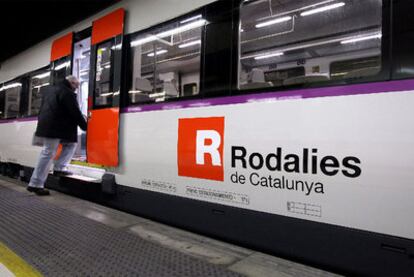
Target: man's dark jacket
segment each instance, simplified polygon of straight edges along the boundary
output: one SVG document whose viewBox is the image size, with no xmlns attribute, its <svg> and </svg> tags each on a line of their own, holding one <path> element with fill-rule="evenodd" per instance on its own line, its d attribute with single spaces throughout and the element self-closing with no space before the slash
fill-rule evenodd
<svg viewBox="0 0 414 277">
<path fill-rule="evenodd" d="M 68 81 L 65 80 L 57 86 L 51 86 L 42 91 L 42 103 L 40 108 L 40 112 L 38 116 L 38 122 L 36 132 L 36 136 L 41 137 L 54 138 L 58 138 L 68 142 L 77 142 L 77 125 L 83 130 L 86 130 L 87 124 L 84 117 L 80 111 L 76 96 Z"/>
</svg>

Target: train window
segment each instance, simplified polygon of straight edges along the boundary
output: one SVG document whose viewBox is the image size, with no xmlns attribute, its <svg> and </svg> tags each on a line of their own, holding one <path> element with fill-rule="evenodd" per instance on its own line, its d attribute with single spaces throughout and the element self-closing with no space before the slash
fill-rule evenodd
<svg viewBox="0 0 414 277">
<path fill-rule="evenodd" d="M 144 33 L 140 33 L 131 37 L 131 52 L 132 78 L 129 88 L 129 104 L 161 102 L 167 100 L 196 95 L 199 93 L 200 75 L 201 39 L 204 25 L 206 24 L 206 20 L 200 15 L 194 15 L 163 26 Z"/>
<path fill-rule="evenodd" d="M 3 85 L 0 89 L 0 93 L 4 95 L 4 118 L 16 118 L 19 116 L 20 108 L 20 102 L 22 83 L 17 81 L 13 82 L 11 82 Z"/>
<path fill-rule="evenodd" d="M 65 79 L 65 77 L 71 74 L 71 64 L 70 57 L 66 57 L 55 61 L 52 64 L 52 83 L 55 85 L 61 82 Z"/>
<path fill-rule="evenodd" d="M 240 28 L 239 32 L 240 56 L 238 85 L 240 89 L 247 89 L 294 85 L 370 76 L 378 74 L 381 68 L 382 14 L 382 0 L 328 0 L 324 1 L 312 0 L 288 0 L 282 1 L 262 0 L 250 1 L 246 0 L 241 3 L 240 10 Z M 288 68 L 298 68 L 293 70 L 282 72 Z"/>
<path fill-rule="evenodd" d="M 105 106 L 112 105 L 113 98 L 114 94 L 113 89 L 113 67 L 110 65 L 113 65 L 114 54 L 113 53 L 115 49 L 114 42 L 115 41 L 111 40 L 98 45 L 97 49 L 96 60 L 96 67 L 95 90 L 95 106 Z"/>
<path fill-rule="evenodd" d="M 40 109 L 41 101 L 41 89 L 49 85 L 50 85 L 50 76 L 51 74 L 49 70 L 42 70 L 44 71 L 39 71 L 34 74 L 36 75 L 31 76 L 30 80 L 29 93 L 29 104 L 28 102 L 29 110 L 29 115 L 34 116 L 34 115 L 38 115 Z"/>
</svg>

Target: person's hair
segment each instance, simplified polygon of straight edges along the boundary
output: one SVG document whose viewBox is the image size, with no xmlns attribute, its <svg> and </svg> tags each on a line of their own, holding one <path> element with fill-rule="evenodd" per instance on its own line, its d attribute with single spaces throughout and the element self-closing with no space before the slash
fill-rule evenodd
<svg viewBox="0 0 414 277">
<path fill-rule="evenodd" d="M 72 75 L 70 75 L 66 77 L 66 80 L 70 82 L 77 81 L 75 82 L 79 82 L 79 80 L 77 79 L 78 78 Z"/>
</svg>

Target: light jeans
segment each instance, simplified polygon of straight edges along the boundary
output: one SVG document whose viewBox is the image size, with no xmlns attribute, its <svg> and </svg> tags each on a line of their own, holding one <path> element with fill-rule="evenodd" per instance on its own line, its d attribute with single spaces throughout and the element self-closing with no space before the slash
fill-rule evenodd
<svg viewBox="0 0 414 277">
<path fill-rule="evenodd" d="M 43 138 L 43 148 L 40 154 L 38 162 L 36 167 L 29 182 L 29 186 L 34 187 L 43 188 L 49 172 L 52 163 L 57 151 L 59 144 L 62 144 L 62 150 L 58 160 L 55 161 L 54 166 L 54 170 L 63 171 L 69 163 L 73 156 L 75 152 L 77 143 L 73 143 L 63 142 L 59 139 L 51 138 Z"/>
</svg>

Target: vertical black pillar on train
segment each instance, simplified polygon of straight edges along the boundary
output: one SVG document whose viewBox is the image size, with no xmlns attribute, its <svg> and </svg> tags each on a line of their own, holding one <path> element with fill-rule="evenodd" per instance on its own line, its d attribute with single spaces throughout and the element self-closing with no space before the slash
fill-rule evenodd
<svg viewBox="0 0 414 277">
<path fill-rule="evenodd" d="M 201 84 L 201 91 L 203 91 L 205 97 L 212 97 L 230 94 L 232 77 L 233 45 L 233 26 L 232 1 L 219 1 L 210 5 L 205 8 L 205 18 L 208 23 L 206 27 L 202 45 L 204 45 L 203 52 L 204 53 L 201 66 L 201 78 L 203 81 Z"/>
<path fill-rule="evenodd" d="M 414 53 L 413 49 L 414 33 L 414 23 L 412 11 L 414 10 L 414 1 L 400 0 L 393 0 L 392 7 L 393 12 L 392 15 L 393 20 L 392 29 L 393 40 L 392 51 L 393 62 L 392 63 L 392 79 L 399 79 L 414 78 Z"/>
<path fill-rule="evenodd" d="M 29 76 L 23 76 L 20 81 L 22 85 L 22 87 L 20 95 L 20 102 L 19 113 L 19 117 L 24 117 L 28 116 L 29 112 L 29 99 L 30 93 L 29 95 L 30 85 L 30 80 Z"/>
</svg>

